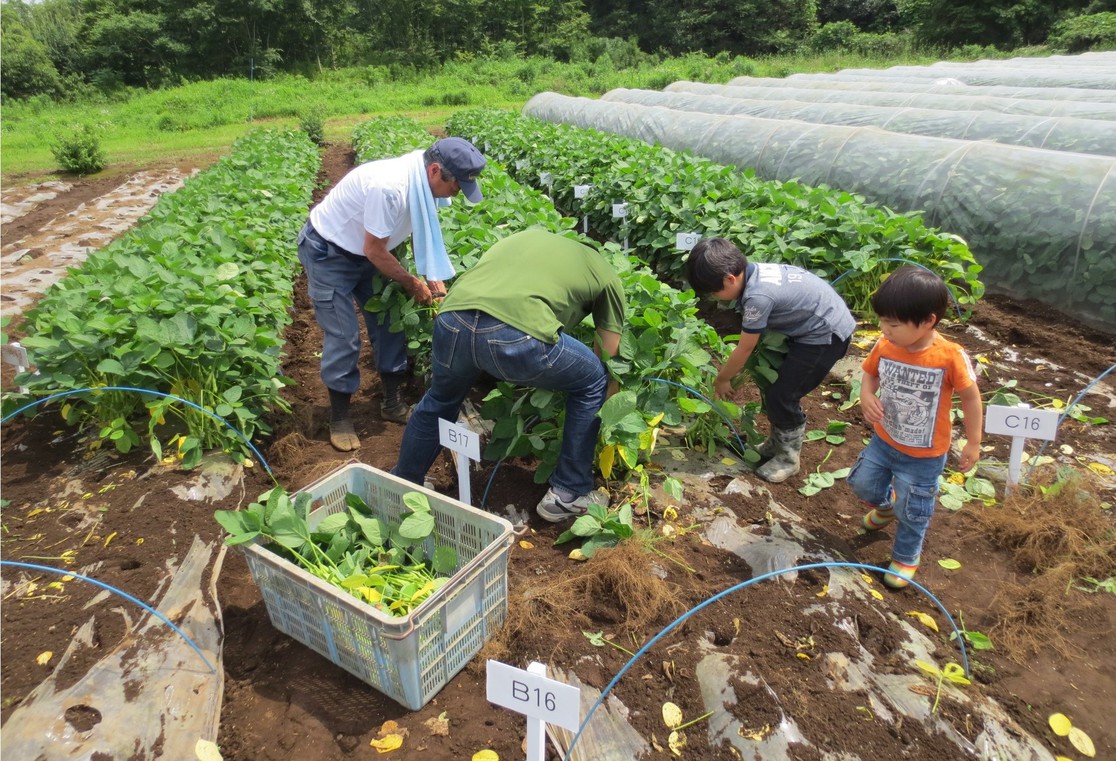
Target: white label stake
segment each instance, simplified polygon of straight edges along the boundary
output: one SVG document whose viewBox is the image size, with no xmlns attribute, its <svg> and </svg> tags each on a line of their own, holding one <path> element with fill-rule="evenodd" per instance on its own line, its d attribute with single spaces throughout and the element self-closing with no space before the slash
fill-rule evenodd
<svg viewBox="0 0 1116 761">
<path fill-rule="evenodd" d="M 488 660 L 486 667 L 487 699 L 492 703 L 525 715 L 527 719 L 527 761 L 545 761 L 545 723 L 551 723 L 575 732 L 580 722 L 580 692 L 579 688 L 546 677 L 546 665 L 536 662 L 531 663 L 526 671 L 495 660 Z"/>
<path fill-rule="evenodd" d="M 462 425 L 439 418 L 439 432 L 441 445 L 453 451 L 458 453 L 457 464 L 459 487 L 459 500 L 465 504 L 471 505 L 470 472 L 470 460 L 480 461 L 479 436 L 470 429 Z"/>
<path fill-rule="evenodd" d="M 1019 482 L 1024 443 L 1027 438 L 1036 438 L 1046 440 L 1054 440 L 1057 432 L 1059 413 L 1053 410 L 1035 410 L 1024 404 L 1012 407 L 997 405 L 988 406 L 985 413 L 985 433 L 1013 436 L 1009 459 L 1009 469 L 1007 483 L 1007 490 Z"/>
</svg>

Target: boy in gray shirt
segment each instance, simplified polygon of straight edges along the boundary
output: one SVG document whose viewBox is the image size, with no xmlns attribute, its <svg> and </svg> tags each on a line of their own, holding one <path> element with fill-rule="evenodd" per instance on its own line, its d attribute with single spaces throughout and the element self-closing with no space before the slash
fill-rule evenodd
<svg viewBox="0 0 1116 761">
<path fill-rule="evenodd" d="M 715 381 L 716 398 L 727 398 L 732 392 L 732 380 L 744 367 L 764 331 L 773 330 L 786 334 L 788 351 L 776 379 L 764 394 L 764 405 L 771 427 L 770 436 L 757 448 L 762 460 L 756 474 L 768 482 L 779 483 L 800 471 L 800 452 L 807 422 L 800 400 L 822 382 L 835 363 L 845 355 L 857 323 L 841 297 L 828 283 L 809 272 L 793 265 L 773 263 L 750 263 L 737 247 L 721 237 L 700 240 L 687 258 L 687 278 L 697 294 L 711 294 L 715 299 L 736 301 L 742 317 L 741 340 L 722 365 Z"/>
</svg>

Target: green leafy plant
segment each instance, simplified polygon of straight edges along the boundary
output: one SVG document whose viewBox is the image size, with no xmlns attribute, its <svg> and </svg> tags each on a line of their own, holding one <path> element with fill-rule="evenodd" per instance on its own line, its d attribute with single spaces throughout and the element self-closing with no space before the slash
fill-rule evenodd
<svg viewBox="0 0 1116 761">
<path fill-rule="evenodd" d="M 555 540 L 554 545 L 558 545 L 581 538 L 585 540 L 581 547 L 581 551 L 584 557 L 589 558 L 600 548 L 616 546 L 619 542 L 632 536 L 635 532 L 632 505 L 625 503 L 614 511 L 598 505 L 590 505 L 586 514 L 577 518 L 570 528 L 561 533 Z"/>
<path fill-rule="evenodd" d="M 376 517 L 360 497 L 350 493 L 345 496 L 345 509 L 330 514 L 311 526 L 309 511 L 312 497 L 304 491 L 293 499 L 279 486 L 263 494 L 243 511 L 215 511 L 214 517 L 230 535 L 224 544 L 231 546 L 259 541 L 266 542 L 268 549 L 295 563 L 308 572 L 362 600 L 388 615 L 405 616 L 444 585 L 457 566 L 457 553 L 453 547 L 435 544 L 428 556 L 423 546 L 434 534 L 435 522 L 426 496 L 414 491 L 403 495 L 403 502 L 410 512 L 396 525 L 390 525 Z"/>
<path fill-rule="evenodd" d="M 842 421 L 829 421 L 825 430 L 816 429 L 807 431 L 804 437 L 804 441 L 818 441 L 823 440 L 832 445 L 837 446 L 845 443 L 846 437 L 842 435 L 849 423 Z"/>
<path fill-rule="evenodd" d="M 934 665 L 920 660 L 914 660 L 915 665 L 936 680 L 935 699 L 930 712 L 935 713 L 939 704 L 943 682 L 947 680 L 957 685 L 967 685 L 972 683 L 966 676 L 963 667 L 953 662 L 947 663 L 943 670 Z"/>
<path fill-rule="evenodd" d="M 50 146 L 52 154 L 63 170 L 74 174 L 83 175 L 92 174 L 101 170 L 105 164 L 105 156 L 100 143 L 100 138 L 96 130 L 91 125 L 81 125 L 60 133 L 56 135 Z"/>
<path fill-rule="evenodd" d="M 1116 576 L 1111 576 L 1103 580 L 1099 580 L 1092 577 L 1083 577 L 1079 581 L 1089 586 L 1082 586 L 1078 584 L 1072 584 L 1075 589 L 1089 593 L 1106 592 L 1110 594 L 1116 595 Z"/>
<path fill-rule="evenodd" d="M 589 643 L 597 647 L 601 647 L 608 645 L 613 647 L 630 656 L 634 657 L 634 653 L 606 637 L 601 631 L 596 632 L 582 631 Z"/>
<path fill-rule="evenodd" d="M 962 612 L 958 611 L 959 630 L 967 643 L 975 650 L 993 650 L 994 646 L 990 637 L 978 631 L 968 630 L 965 626 Z M 957 637 L 957 631 L 950 633 L 950 640 L 955 641 Z"/>
<path fill-rule="evenodd" d="M 846 478 L 852 469 L 847 467 L 828 472 L 820 471 L 822 467 L 832 454 L 830 449 L 826 456 L 813 472 L 808 475 L 804 486 L 800 487 L 798 491 L 805 496 L 809 497 L 835 485 L 836 480 Z"/>
</svg>

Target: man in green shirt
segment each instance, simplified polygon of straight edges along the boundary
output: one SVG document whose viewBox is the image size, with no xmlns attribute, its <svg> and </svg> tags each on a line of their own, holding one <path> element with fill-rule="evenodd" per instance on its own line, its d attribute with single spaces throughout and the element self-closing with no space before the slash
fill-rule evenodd
<svg viewBox="0 0 1116 761">
<path fill-rule="evenodd" d="M 461 405 L 478 379 L 484 374 L 519 385 L 567 392 L 566 410 L 559 461 L 551 477 L 549 490 L 535 510 L 547 521 L 557 522 L 583 514 L 595 497 L 592 467 L 600 421 L 597 415 L 608 394 L 609 377 L 600 357 L 617 353 L 624 323 L 625 295 L 619 277 L 598 251 L 577 241 L 540 229 L 532 229 L 513 234 L 492 246 L 471 269 L 459 276 L 440 308 L 433 334 L 431 387 L 415 407 L 406 428 L 394 474 L 420 484 L 440 451 L 438 418 L 456 422 Z M 592 314 L 597 335 L 593 351 L 567 333 Z"/>
</svg>

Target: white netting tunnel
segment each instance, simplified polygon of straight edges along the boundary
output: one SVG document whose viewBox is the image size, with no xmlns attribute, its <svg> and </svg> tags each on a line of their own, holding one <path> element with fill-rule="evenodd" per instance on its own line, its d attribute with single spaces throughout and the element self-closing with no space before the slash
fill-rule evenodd
<svg viewBox="0 0 1116 761">
<path fill-rule="evenodd" d="M 854 126 L 875 126 L 895 132 L 970 140 L 988 140 L 1032 147 L 1116 156 L 1116 124 L 1104 120 L 1067 117 L 1047 117 L 989 111 L 950 111 L 926 108 L 858 105 L 836 102 L 805 102 L 797 100 L 754 100 L 681 92 L 666 92 L 617 88 L 603 95 L 601 100 L 708 113 L 742 115 L 781 120 L 791 119 L 822 124 Z"/>
<path fill-rule="evenodd" d="M 668 92 L 685 92 L 726 97 L 765 100 L 792 100 L 814 102 L 835 102 L 875 106 L 928 108 L 949 111 L 962 110 L 966 111 L 983 110 L 1007 113 L 1116 121 L 1116 103 L 1110 102 L 1017 98 L 982 94 L 981 88 L 969 88 L 970 94 L 941 94 L 929 92 L 851 90 L 843 88 L 809 89 L 792 87 L 720 85 L 686 81 L 678 81 L 663 88 Z"/>
<path fill-rule="evenodd" d="M 897 66 L 884 69 L 849 69 L 829 74 L 792 74 L 787 80 L 837 80 L 861 77 L 874 79 L 897 78 L 929 81 L 946 78 L 954 79 L 966 85 L 981 86 L 1010 86 L 1060 88 L 1116 89 L 1116 52 L 1094 52 L 1085 54 L 1035 58 L 1019 57 L 1008 59 L 955 62 L 944 61 L 924 66 Z"/>
<path fill-rule="evenodd" d="M 903 98 L 902 107 L 890 113 L 859 107 L 846 90 L 726 86 L 676 83 L 660 94 L 641 90 L 614 90 L 600 100 L 542 93 L 529 100 L 523 115 L 629 137 L 741 167 L 753 167 L 760 179 L 823 184 L 864 195 L 868 201 L 900 211 L 922 211 L 926 224 L 961 236 L 985 268 L 982 278 L 989 288 L 1022 299 L 1035 299 L 1107 329 L 1116 329 L 1116 75 L 1110 89 L 1095 92 L 1114 101 L 972 95 L 967 96 L 857 91 L 852 95 Z M 1002 103 L 1070 106 L 1094 114 L 1087 117 L 1026 119 L 1014 124 Z M 827 111 L 823 98 L 784 103 L 783 89 L 826 96 L 836 107 Z M 736 107 L 718 91 L 723 89 L 758 91 L 776 95 L 743 97 Z M 1095 62 L 1101 71 L 1116 70 L 1116 55 L 1079 57 Z M 916 107 L 907 101 L 918 96 L 941 98 L 937 105 Z M 1074 68 L 1076 88 L 1095 80 L 1076 64 Z M 806 122 L 806 113 L 812 118 L 848 119 L 848 125 Z M 946 137 L 896 131 L 900 129 L 932 131 L 932 125 Z M 969 107 L 980 101 L 997 103 L 995 110 Z M 1036 68 L 1045 81 L 1058 66 Z M 707 96 L 702 104 L 689 96 Z M 946 76 L 943 70 L 926 81 Z M 965 87 L 979 94 L 983 87 Z M 761 115 L 743 115 L 742 108 Z"/>
</svg>

